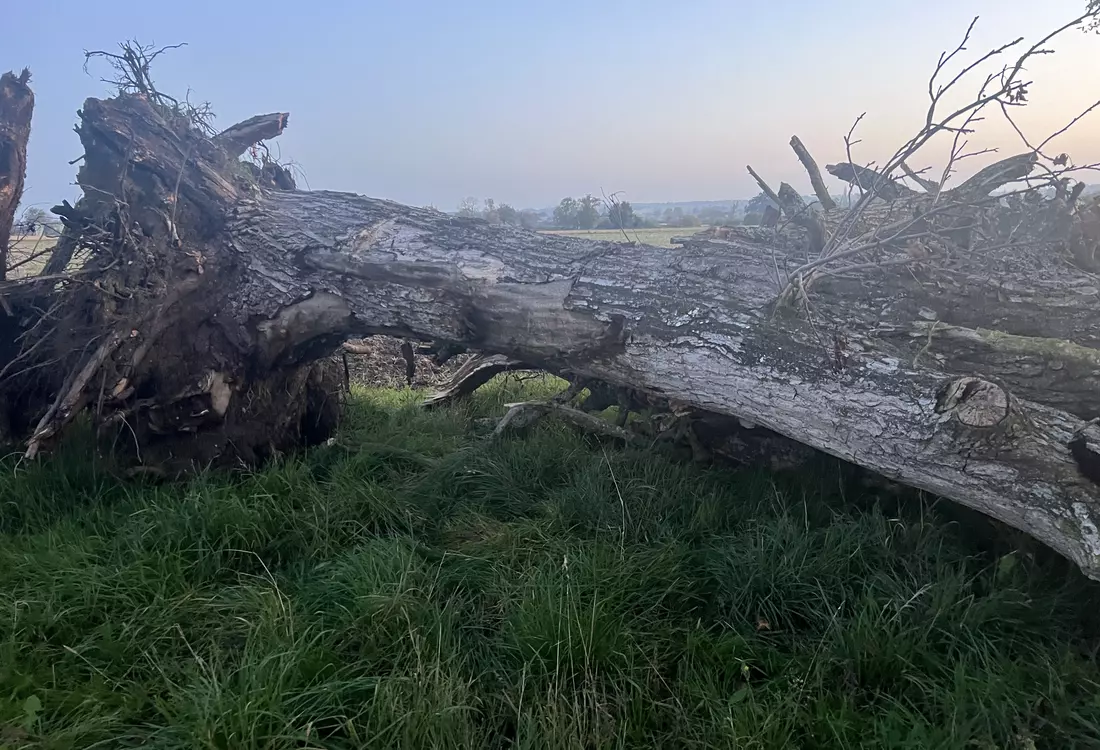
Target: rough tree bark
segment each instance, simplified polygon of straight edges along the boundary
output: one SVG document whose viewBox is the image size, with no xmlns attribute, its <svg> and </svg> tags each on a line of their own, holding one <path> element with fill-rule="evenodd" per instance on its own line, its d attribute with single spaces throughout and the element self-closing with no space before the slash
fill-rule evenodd
<svg viewBox="0 0 1100 750">
<path fill-rule="evenodd" d="M 25 68 L 18 77 L 13 72 L 7 72 L 0 76 L 0 280 L 5 279 L 9 263 L 8 253 L 11 241 L 11 232 L 15 217 L 22 195 L 27 163 L 26 154 L 34 103 L 34 96 L 29 86 L 30 72 Z"/>
<path fill-rule="evenodd" d="M 30 72 L 25 68 L 19 76 L 10 71 L 0 76 L 0 284 L 18 269 L 27 267 L 36 260 L 34 252 L 13 254 L 13 225 L 22 195 L 27 164 L 26 154 L 34 105 L 34 95 L 29 85 Z M 9 442 L 12 437 L 24 433 L 28 425 L 27 413 L 41 403 L 41 396 L 49 391 L 48 378 L 13 373 L 19 366 L 20 355 L 24 350 L 23 340 L 42 310 L 33 299 L 15 299 L 15 295 L 0 293 L 0 443 Z"/>
</svg>

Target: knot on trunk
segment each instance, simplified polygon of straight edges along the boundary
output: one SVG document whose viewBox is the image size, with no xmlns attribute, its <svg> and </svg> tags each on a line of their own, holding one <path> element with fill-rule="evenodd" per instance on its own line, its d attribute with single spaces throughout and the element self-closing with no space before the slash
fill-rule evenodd
<svg viewBox="0 0 1100 750">
<path fill-rule="evenodd" d="M 960 424 L 971 429 L 992 429 L 1002 427 L 1010 415 L 1011 407 L 1010 396 L 1004 388 L 992 382 L 974 377 L 963 377 L 954 380 L 942 387 L 937 394 L 935 412 L 953 418 Z"/>
<path fill-rule="evenodd" d="M 1100 419 L 1094 419 L 1078 430 L 1068 445 L 1070 451 L 1082 475 L 1094 482 L 1100 484 Z"/>
</svg>

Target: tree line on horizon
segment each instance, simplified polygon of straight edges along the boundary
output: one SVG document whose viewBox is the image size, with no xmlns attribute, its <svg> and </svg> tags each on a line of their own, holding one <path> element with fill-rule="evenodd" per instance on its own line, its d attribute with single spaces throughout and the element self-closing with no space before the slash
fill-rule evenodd
<svg viewBox="0 0 1100 750">
<path fill-rule="evenodd" d="M 497 203 L 492 197 L 481 201 L 475 198 L 466 198 L 460 204 L 456 213 L 459 217 L 484 219 L 493 223 L 508 224 L 534 230 L 554 229 L 559 230 L 637 229 L 660 227 L 684 227 L 750 225 L 759 224 L 763 218 L 765 207 L 771 204 L 770 199 L 762 192 L 749 201 L 730 201 L 728 205 L 709 206 L 687 211 L 683 206 L 667 206 L 662 209 L 645 212 L 637 211 L 629 201 L 607 200 L 588 194 L 581 197 L 564 197 L 552 211 L 540 211 L 533 209 L 518 210 L 508 203 Z"/>
</svg>

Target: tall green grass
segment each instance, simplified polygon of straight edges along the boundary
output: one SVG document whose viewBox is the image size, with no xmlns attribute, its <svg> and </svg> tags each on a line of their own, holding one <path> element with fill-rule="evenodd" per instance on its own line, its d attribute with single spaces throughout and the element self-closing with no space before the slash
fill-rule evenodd
<svg viewBox="0 0 1100 750">
<path fill-rule="evenodd" d="M 612 449 L 548 421 L 524 437 L 488 443 L 471 434 L 470 420 L 520 396 L 515 385 L 497 385 L 462 407 L 426 415 L 405 395 L 382 392 L 361 394 L 338 441 L 251 476 L 206 476 L 185 485 L 159 486 L 114 481 L 86 442 L 76 438 L 51 462 L 22 466 L 9 462 L 0 481 L 0 748 L 73 748 L 1064 748 L 1100 746 L 1096 588 L 1056 558 L 1024 554 L 924 503 L 863 498 L 828 467 L 794 476 L 684 466 L 645 452 Z"/>
</svg>

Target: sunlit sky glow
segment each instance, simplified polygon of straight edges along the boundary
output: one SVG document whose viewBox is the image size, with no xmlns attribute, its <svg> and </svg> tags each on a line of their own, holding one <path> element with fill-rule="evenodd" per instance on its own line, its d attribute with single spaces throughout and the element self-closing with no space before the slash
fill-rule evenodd
<svg viewBox="0 0 1100 750">
<path fill-rule="evenodd" d="M 966 59 L 1021 35 L 1030 43 L 1084 11 L 1085 0 L 961 0 L 742 3 L 718 0 L 684 1 L 475 0 L 466 3 L 197 0 L 186 3 L 59 0 L 15 3 L 3 13 L 17 33 L 4 35 L 2 69 L 31 68 L 37 100 L 24 205 L 49 205 L 78 194 L 72 160 L 82 152 L 72 127 L 84 98 L 106 94 L 102 66 L 83 71 L 83 49 L 111 49 L 127 36 L 159 44 L 188 43 L 163 58 L 154 75 L 161 90 L 211 101 L 222 127 L 259 112 L 290 111 L 290 126 L 275 146 L 277 154 L 302 166 L 310 188 L 342 190 L 453 210 L 464 196 L 489 197 L 521 207 L 550 206 L 566 195 L 619 191 L 634 202 L 747 198 L 758 192 L 744 167 L 750 163 L 775 186 L 783 179 L 809 193 L 808 182 L 787 141 L 797 133 L 822 164 L 844 160 L 843 136 L 856 116 L 866 111 L 855 156 L 858 162 L 883 161 L 918 128 L 927 107 L 927 79 L 942 49 L 955 47 L 972 17 L 981 15 Z M 1040 142 L 1100 96 L 1100 36 L 1071 29 L 1053 43 L 1057 53 L 1030 64 L 1031 104 L 1017 118 L 1023 130 Z M 1048 148 L 1069 153 L 1077 164 L 1100 161 L 1100 110 Z M 1022 150 L 1019 139 L 992 109 L 974 146 L 1001 148 L 1004 156 Z M 942 166 L 945 142 L 910 166 Z M 997 157 L 984 156 L 966 162 L 964 174 Z"/>
</svg>

